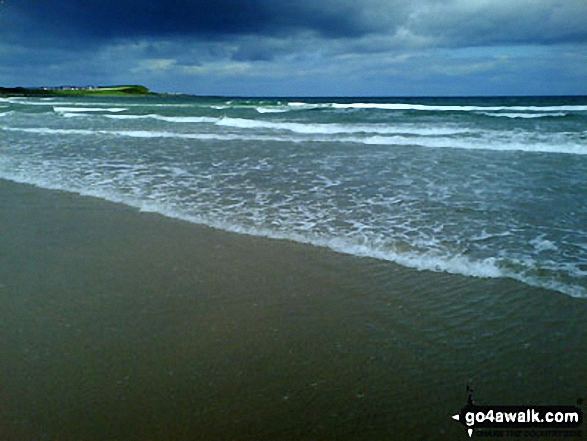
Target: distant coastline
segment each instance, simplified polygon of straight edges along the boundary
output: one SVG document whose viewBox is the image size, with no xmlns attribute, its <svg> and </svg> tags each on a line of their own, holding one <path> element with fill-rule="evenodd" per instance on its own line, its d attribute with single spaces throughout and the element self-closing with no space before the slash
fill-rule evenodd
<svg viewBox="0 0 587 441">
<path fill-rule="evenodd" d="M 0 87 L 0 95 L 17 96 L 68 96 L 75 95 L 79 96 L 96 95 L 107 96 L 126 95 L 158 95 L 142 85 L 115 85 L 113 86 L 69 86 L 47 87 L 14 87 L 10 88 Z"/>
</svg>

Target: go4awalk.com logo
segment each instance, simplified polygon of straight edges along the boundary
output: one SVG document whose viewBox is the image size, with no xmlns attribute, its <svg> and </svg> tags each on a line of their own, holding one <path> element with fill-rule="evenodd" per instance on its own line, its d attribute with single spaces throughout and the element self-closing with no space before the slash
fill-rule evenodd
<svg viewBox="0 0 587 441">
<path fill-rule="evenodd" d="M 476 405 L 473 401 L 471 388 L 467 387 L 468 395 L 467 403 L 459 412 L 451 417 L 465 426 L 469 437 L 476 436 L 482 437 L 486 436 L 499 437 L 511 436 L 538 437 L 582 437 L 579 428 L 583 422 L 583 412 L 579 407 L 573 406 L 512 406 Z M 577 402 L 582 404 L 582 399 Z"/>
</svg>

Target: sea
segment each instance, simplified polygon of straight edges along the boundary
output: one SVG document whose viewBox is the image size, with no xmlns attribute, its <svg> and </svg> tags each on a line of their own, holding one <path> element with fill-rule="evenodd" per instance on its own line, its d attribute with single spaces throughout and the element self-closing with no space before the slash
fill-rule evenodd
<svg viewBox="0 0 587 441">
<path fill-rule="evenodd" d="M 587 298 L 587 97 L 383 98 L 242 98 L 161 95 L 134 97 L 0 97 L 0 178 L 99 198 L 236 233 L 300 242 L 350 255 L 374 258 L 425 271 L 452 273 L 474 278 L 505 278 L 577 298 Z"/>
</svg>

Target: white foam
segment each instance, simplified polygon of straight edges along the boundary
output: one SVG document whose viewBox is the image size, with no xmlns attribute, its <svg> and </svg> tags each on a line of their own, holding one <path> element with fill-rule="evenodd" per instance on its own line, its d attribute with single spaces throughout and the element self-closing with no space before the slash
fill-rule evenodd
<svg viewBox="0 0 587 441">
<path fill-rule="evenodd" d="M 115 136 L 121 136 L 137 138 L 179 138 L 181 139 L 236 140 L 243 139 L 235 135 L 213 134 L 202 134 L 182 133 L 159 131 L 135 130 L 100 130 L 78 129 L 58 129 L 43 127 L 27 128 L 0 127 L 1 130 L 16 132 L 33 133 L 47 135 L 81 135 L 94 136 L 98 135 Z M 271 138 L 261 137 L 254 137 L 246 139 L 255 139 L 266 140 Z"/>
<path fill-rule="evenodd" d="M 547 113 L 501 113 L 483 112 L 479 113 L 488 116 L 498 117 L 517 118 L 522 118 L 526 119 L 548 117 L 563 117 L 568 115 L 568 113 L 561 112 Z"/>
<path fill-rule="evenodd" d="M 56 112 L 61 113 L 87 112 L 120 112 L 128 110 L 128 108 L 122 108 L 114 107 L 116 108 L 91 107 L 93 108 L 87 107 L 63 107 L 53 106 L 53 110 Z"/>
<path fill-rule="evenodd" d="M 138 138 L 173 138 L 196 139 L 216 139 L 210 136 L 216 136 L 214 135 L 190 134 L 185 134 L 172 132 L 158 131 L 136 130 L 127 130 L 123 131 L 101 131 L 98 133 L 109 135 L 120 136 L 124 136 Z"/>
<path fill-rule="evenodd" d="M 544 235 L 532 239 L 529 243 L 539 252 L 550 251 L 554 251 L 558 250 L 558 248 L 552 241 L 545 239 L 544 240 Z"/>
<path fill-rule="evenodd" d="M 470 133 L 470 129 L 464 128 L 443 126 L 439 127 L 434 127 L 433 125 L 421 126 L 407 124 L 394 126 L 383 124 L 349 124 L 327 123 L 307 123 L 285 122 L 278 122 L 225 117 L 216 122 L 217 125 L 244 129 L 265 129 L 289 131 L 302 134 L 335 134 L 370 133 L 393 134 L 403 134 L 429 136 L 442 135 L 448 135 Z"/>
<path fill-rule="evenodd" d="M 81 129 L 63 129 L 41 128 L 19 128 L 7 127 L 3 127 L 0 129 L 7 131 L 42 134 L 45 135 L 55 134 L 66 135 L 74 134 L 85 135 L 93 135 L 100 132 L 91 130 Z"/>
<path fill-rule="evenodd" d="M 509 139 L 501 139 L 497 136 L 490 134 L 480 138 L 457 138 L 445 136 L 373 136 L 361 137 L 357 136 L 347 137 L 283 136 L 260 134 L 220 133 L 187 133 L 164 131 L 132 130 L 98 130 L 76 129 L 29 128 L 0 127 L 1 130 L 46 134 L 60 134 L 122 136 L 138 138 L 167 138 L 213 140 L 238 141 L 310 142 L 333 142 L 352 143 L 370 145 L 406 146 L 430 148 L 451 148 L 471 150 L 516 151 L 548 153 L 560 153 L 582 155 L 587 155 L 587 144 L 578 140 L 561 139 L 560 137 L 546 138 L 535 140 L 526 140 L 527 135 L 524 131 Z"/>
<path fill-rule="evenodd" d="M 107 115 L 102 115 L 102 116 L 113 119 L 126 120 L 143 119 L 151 117 L 150 115 L 111 115 L 105 114 Z"/>
<path fill-rule="evenodd" d="M 81 135 L 94 136 L 98 135 L 109 136 L 119 136 L 135 138 L 171 138 L 186 139 L 236 141 L 243 140 L 272 141 L 283 141 L 282 139 L 265 136 L 249 136 L 245 138 L 239 135 L 231 134 L 197 133 L 183 133 L 160 131 L 134 130 L 99 130 L 77 129 L 56 129 L 44 127 L 32 128 L 24 128 L 0 127 L 0 130 L 48 135 Z"/>
<path fill-rule="evenodd" d="M 215 140 L 232 141 L 243 140 L 243 138 L 237 135 L 227 134 L 203 133 L 183 133 L 160 131 L 132 130 L 124 130 L 122 131 L 99 131 L 93 132 L 104 135 L 129 137 L 134 138 L 171 138 L 184 139 L 207 140 Z M 272 138 L 261 136 L 256 137 L 248 137 L 247 140 L 269 140 Z"/>
<path fill-rule="evenodd" d="M 412 110 L 423 111 L 459 111 L 463 112 L 482 111 L 502 111 L 525 112 L 570 112 L 587 111 L 587 105 L 540 106 L 471 106 L 437 105 L 412 104 L 402 103 L 335 103 L 322 103 L 316 104 L 301 102 L 292 102 L 287 104 L 293 108 L 306 109 L 330 107 L 334 109 L 368 109 L 408 111 Z"/>
<path fill-rule="evenodd" d="M 508 231 L 503 232 L 499 233 L 489 233 L 485 230 L 484 230 L 479 234 L 478 234 L 471 236 L 469 240 L 472 242 L 481 242 L 496 238 L 503 237 L 511 236 L 512 233 Z"/>
<path fill-rule="evenodd" d="M 81 112 L 75 113 L 76 112 L 72 113 L 62 112 L 64 113 L 59 113 L 60 116 L 66 118 L 86 118 L 91 117 L 91 115 L 86 113 Z"/>
<path fill-rule="evenodd" d="M 208 117 L 174 117 L 166 116 L 155 114 L 149 114 L 147 115 L 104 115 L 105 117 L 113 119 L 152 119 L 164 121 L 168 122 L 185 123 L 214 123 L 218 121 L 218 118 Z"/>
<path fill-rule="evenodd" d="M 560 153 L 580 155 L 587 155 L 587 144 L 578 140 L 561 142 L 556 138 L 550 139 L 532 140 L 524 141 L 522 136 L 513 137 L 513 139 L 500 139 L 499 137 L 471 138 L 426 137 L 414 138 L 395 136 L 374 136 L 365 138 L 350 138 L 346 141 L 375 145 L 406 146 L 416 146 L 434 148 L 453 148 L 469 150 L 517 151 L 541 153 Z"/>
<path fill-rule="evenodd" d="M 316 103 L 294 102 L 290 102 L 286 104 L 292 110 L 311 110 L 316 109 L 331 108 L 333 105 L 333 103 Z"/>
<path fill-rule="evenodd" d="M 288 112 L 292 109 L 286 107 L 280 106 L 270 107 L 266 106 L 262 106 L 260 107 L 256 107 L 255 110 L 259 113 L 263 114 L 268 113 L 283 113 Z"/>
</svg>

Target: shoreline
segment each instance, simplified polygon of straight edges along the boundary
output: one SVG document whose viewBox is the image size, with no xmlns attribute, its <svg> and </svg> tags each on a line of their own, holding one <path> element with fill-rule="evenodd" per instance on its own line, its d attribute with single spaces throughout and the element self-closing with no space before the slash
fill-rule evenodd
<svg viewBox="0 0 587 441">
<path fill-rule="evenodd" d="M 465 384 L 474 384 L 478 404 L 571 404 L 584 393 L 587 308 L 582 300 L 502 279 L 483 279 L 408 269 L 389 262 L 351 256 L 305 244 L 226 232 L 87 196 L 0 180 L 0 258 L 1 338 L 5 362 L 0 395 L 0 438 L 5 439 L 272 439 L 454 439 L 463 435 L 463 427 L 449 418 L 466 404 Z"/>
</svg>

